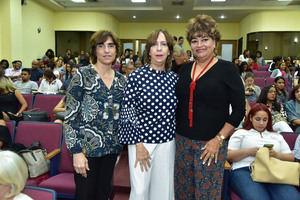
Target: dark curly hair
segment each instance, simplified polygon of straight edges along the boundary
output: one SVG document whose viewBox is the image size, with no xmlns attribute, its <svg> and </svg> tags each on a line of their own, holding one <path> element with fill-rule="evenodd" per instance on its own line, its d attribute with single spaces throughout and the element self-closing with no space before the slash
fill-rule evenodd
<svg viewBox="0 0 300 200">
<path fill-rule="evenodd" d="M 275 85 L 272 85 L 264 87 L 261 91 L 261 93 L 257 100 L 257 103 L 262 103 L 266 105 L 267 105 L 267 96 L 270 89 L 273 88 L 276 90 L 276 89 Z M 275 96 L 274 102 L 273 100 L 272 105 L 275 109 L 275 110 L 280 112 L 281 107 L 280 103 L 277 102 L 276 98 Z"/>
</svg>

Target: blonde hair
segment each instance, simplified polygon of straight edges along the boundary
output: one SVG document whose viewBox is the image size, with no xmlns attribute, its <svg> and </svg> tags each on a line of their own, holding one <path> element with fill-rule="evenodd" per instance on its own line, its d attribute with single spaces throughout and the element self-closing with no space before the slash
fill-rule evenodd
<svg viewBox="0 0 300 200">
<path fill-rule="evenodd" d="M 17 154 L 11 151 L 0 151 L 0 161 L 1 165 L 0 170 L 0 184 L 5 185 L 10 185 L 11 189 L 10 193 L 5 197 L 7 198 L 11 198 L 17 195 L 23 190 L 27 180 L 28 176 L 28 169 L 26 164 L 24 160 Z"/>
<path fill-rule="evenodd" d="M 13 83 L 10 79 L 4 76 L 0 76 L 0 90 L 1 88 L 4 92 L 8 91 L 6 92 L 13 92 L 17 89 L 16 88 Z"/>
</svg>

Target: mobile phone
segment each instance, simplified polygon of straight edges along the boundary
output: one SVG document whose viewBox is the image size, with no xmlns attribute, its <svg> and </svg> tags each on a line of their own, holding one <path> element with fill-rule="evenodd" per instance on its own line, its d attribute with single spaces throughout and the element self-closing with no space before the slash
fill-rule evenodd
<svg viewBox="0 0 300 200">
<path fill-rule="evenodd" d="M 274 145 L 272 144 L 264 144 L 264 147 L 266 147 L 270 149 L 272 149 Z"/>
</svg>

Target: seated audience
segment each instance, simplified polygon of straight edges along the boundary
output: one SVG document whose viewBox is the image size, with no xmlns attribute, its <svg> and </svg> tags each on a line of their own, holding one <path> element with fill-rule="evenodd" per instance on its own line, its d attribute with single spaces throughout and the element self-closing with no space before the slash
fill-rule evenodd
<svg viewBox="0 0 300 200">
<path fill-rule="evenodd" d="M 65 93 L 67 91 L 67 87 L 68 88 L 73 76 L 74 76 L 77 70 L 77 68 L 73 66 L 72 65 L 70 73 L 67 71 L 66 70 L 67 75 L 65 77 L 68 79 L 66 80 L 65 80 L 62 86 L 59 91 L 59 93 Z"/>
<path fill-rule="evenodd" d="M 30 69 L 26 68 L 24 68 L 23 70 L 22 68 L 21 76 L 22 80 L 17 80 L 19 81 L 14 82 L 16 89 L 20 91 L 23 94 L 32 94 L 33 91 L 37 91 L 38 89 L 38 84 L 35 82 L 30 80 Z"/>
<path fill-rule="evenodd" d="M 277 101 L 279 103 L 284 104 L 288 101 L 289 97 L 289 95 L 285 88 L 285 79 L 283 77 L 279 76 L 280 77 L 275 78 L 274 82 L 276 87 L 276 93 L 277 97 L 276 95 Z"/>
<path fill-rule="evenodd" d="M 255 104 L 250 111 L 243 125 L 243 129 L 237 130 L 230 138 L 228 148 L 227 159 L 232 162 L 232 165 L 230 173 L 230 186 L 233 191 L 239 195 L 241 199 L 254 200 L 262 199 L 263 200 L 269 199 L 276 200 L 300 200 L 300 194 L 294 186 L 285 184 L 278 184 L 254 182 L 251 177 L 250 165 L 255 160 L 256 152 L 265 144 L 273 144 L 273 147 L 270 151 L 270 156 L 285 161 L 293 161 L 294 157 L 288 145 L 282 136 L 278 133 L 273 131 L 272 126 L 272 118 L 269 109 L 263 104 Z"/>
<path fill-rule="evenodd" d="M 128 63 L 126 66 L 125 70 L 126 74 L 126 77 L 128 77 L 131 72 L 135 70 L 136 70 L 136 69 L 133 63 Z"/>
<path fill-rule="evenodd" d="M 295 159 L 296 162 L 300 162 L 300 133 L 297 138 L 295 143 L 293 152 Z"/>
<path fill-rule="evenodd" d="M 247 62 L 241 62 L 241 64 L 239 66 L 239 71 L 240 75 L 243 80 L 245 79 L 245 74 L 246 76 L 247 72 L 252 72 L 252 71 L 248 66 Z"/>
<path fill-rule="evenodd" d="M 60 79 L 62 82 L 63 82 L 69 79 L 72 75 L 71 76 L 72 72 L 71 74 L 72 68 L 75 66 L 70 64 L 70 63 L 66 63 L 65 62 L 64 67 L 63 73 Z"/>
<path fill-rule="evenodd" d="M 21 75 L 21 68 L 20 70 L 21 65 L 19 64 L 18 60 L 16 60 L 12 62 L 13 66 L 13 68 L 9 68 L 5 70 L 5 76 L 6 76 L 12 80 L 13 82 L 19 79 L 20 79 Z"/>
<path fill-rule="evenodd" d="M 143 65 L 140 59 L 136 60 L 135 64 L 135 68 L 138 69 L 142 67 Z"/>
<path fill-rule="evenodd" d="M 64 58 L 63 56 L 63 61 L 64 63 L 68 63 L 72 60 L 74 63 L 75 65 L 76 63 L 76 61 L 74 55 L 72 53 L 71 49 L 67 49 Z"/>
<path fill-rule="evenodd" d="M 262 52 L 260 51 L 256 51 L 256 61 L 259 66 L 260 67 L 264 65 L 265 65 L 265 61 L 263 57 L 262 56 Z"/>
<path fill-rule="evenodd" d="M 261 92 L 260 86 L 254 85 L 254 74 L 251 72 L 247 72 L 245 75 L 245 80 L 244 78 L 245 84 L 245 95 L 246 99 L 250 102 L 256 101 Z"/>
<path fill-rule="evenodd" d="M 248 60 L 250 55 L 250 51 L 251 50 L 245 49 L 243 53 L 243 55 L 242 53 L 239 57 L 240 62 L 248 62 Z"/>
<path fill-rule="evenodd" d="M 291 76 L 288 66 L 287 68 L 285 62 L 280 62 L 279 67 L 278 69 L 274 69 L 271 74 L 270 76 L 271 78 L 275 78 L 280 76 L 286 78 L 291 78 Z"/>
<path fill-rule="evenodd" d="M 65 104 L 66 102 L 66 97 L 67 96 L 63 97 L 60 101 L 55 107 L 53 110 L 53 113 L 56 118 L 57 119 L 53 122 L 60 123 L 64 124 L 64 113 L 66 110 Z"/>
<path fill-rule="evenodd" d="M 239 70 L 240 63 L 239 59 L 236 57 L 234 59 L 233 57 L 232 63 L 236 64 L 235 65 L 235 67 L 236 65 Z"/>
<path fill-rule="evenodd" d="M 5 121 L 4 121 L 2 112 L 0 109 L 0 149 L 4 149 L 8 148 L 12 144 L 12 140 L 11 135 L 7 126 L 6 125 Z"/>
<path fill-rule="evenodd" d="M 37 92 L 39 93 L 50 94 L 54 94 L 58 93 L 60 88 L 61 88 L 62 84 L 62 82 L 58 79 L 56 79 L 56 77 L 52 71 L 48 70 L 47 69 L 44 73 L 44 78 L 41 82 L 40 86 Z"/>
<path fill-rule="evenodd" d="M 53 68 L 53 73 L 54 73 L 56 77 L 60 79 L 63 74 L 64 70 L 63 64 L 63 60 L 62 59 L 58 59 L 55 63 L 54 70 Z"/>
<path fill-rule="evenodd" d="M 292 124 L 292 126 L 296 128 L 296 132 L 299 133 L 300 133 L 300 85 L 296 85 L 298 86 L 295 86 L 291 94 L 291 100 L 286 103 L 285 106 L 286 112 L 288 117 L 288 121 Z"/>
<path fill-rule="evenodd" d="M 253 71 L 254 70 L 258 71 L 259 69 L 257 62 L 256 64 L 256 60 L 255 56 L 250 56 L 248 60 L 248 68 L 249 68 Z"/>
<path fill-rule="evenodd" d="M 25 194 L 21 193 L 24 188 L 25 185 L 28 177 L 28 170 L 27 165 L 23 159 L 17 154 L 11 151 L 0 151 L 0 161 L 1 165 L 0 170 L 0 199 L 3 200 L 32 200 L 32 198 L 31 198 Z"/>
<path fill-rule="evenodd" d="M 257 101 L 257 103 L 262 103 L 266 105 L 270 111 L 272 115 L 273 128 L 275 131 L 282 132 L 293 132 L 293 131 L 287 122 L 287 115 L 283 105 L 277 102 L 276 97 L 276 89 L 274 85 L 270 85 L 272 86 L 266 86 L 266 87 L 262 89 L 261 93 Z"/>
<path fill-rule="evenodd" d="M 12 120 L 19 121 L 23 111 L 25 111 L 27 107 L 28 106 L 26 101 L 22 95 L 19 90 L 16 89 L 13 83 L 9 78 L 3 76 L 1 77 L 0 78 L 0 110 L 2 110 L 2 112 L 4 120 Z M 21 105 L 20 107 L 19 109 L 19 105 Z"/>
<path fill-rule="evenodd" d="M 278 69 L 279 67 L 280 61 L 281 63 L 282 57 L 280 56 L 275 56 L 274 58 L 273 56 L 273 61 L 269 66 L 268 71 L 271 72 L 275 69 Z"/>
<path fill-rule="evenodd" d="M 78 61 L 80 65 L 84 66 L 88 66 L 89 64 L 89 58 L 88 54 L 87 54 L 82 50 L 81 49 L 80 55 L 78 57 Z"/>
<path fill-rule="evenodd" d="M 54 57 L 54 51 L 52 49 L 48 49 L 45 53 L 46 54 L 42 57 L 42 61 L 45 63 L 43 64 L 47 64 L 49 60 L 49 57 Z"/>
<path fill-rule="evenodd" d="M 41 80 L 43 76 L 43 71 L 38 68 L 42 67 L 40 65 L 41 63 L 37 60 L 33 60 L 32 62 L 32 66 L 30 74 L 31 74 L 30 80 L 32 81 L 36 81 L 36 82 Z"/>
<path fill-rule="evenodd" d="M 9 68 L 9 64 L 8 60 L 4 59 L 3 58 L 0 62 L 0 69 L 2 67 L 4 71 Z"/>
</svg>

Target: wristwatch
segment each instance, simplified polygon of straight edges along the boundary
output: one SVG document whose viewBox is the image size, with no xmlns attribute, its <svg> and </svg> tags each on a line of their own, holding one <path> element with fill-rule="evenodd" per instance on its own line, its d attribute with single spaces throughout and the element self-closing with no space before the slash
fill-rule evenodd
<svg viewBox="0 0 300 200">
<path fill-rule="evenodd" d="M 217 134 L 216 137 L 218 139 L 220 146 L 222 145 L 224 140 L 225 140 L 225 136 L 224 136 L 221 134 Z"/>
</svg>

